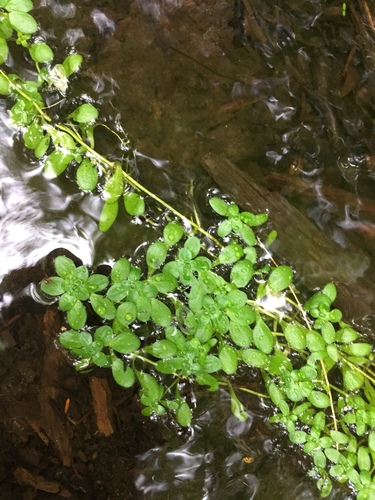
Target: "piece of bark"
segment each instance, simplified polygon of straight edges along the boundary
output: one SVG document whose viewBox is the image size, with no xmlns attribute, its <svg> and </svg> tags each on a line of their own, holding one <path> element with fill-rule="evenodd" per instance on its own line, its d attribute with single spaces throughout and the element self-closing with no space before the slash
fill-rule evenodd
<svg viewBox="0 0 375 500">
<path fill-rule="evenodd" d="M 107 437 L 113 434 L 114 430 L 112 422 L 112 406 L 111 393 L 106 379 L 102 379 L 94 376 L 90 377 L 90 386 L 92 397 L 94 410 L 96 418 L 98 430 Z"/>
<path fill-rule="evenodd" d="M 272 249 L 278 259 L 286 260 L 297 272 L 297 280 L 303 283 L 310 289 L 324 286 L 327 282 L 331 281 L 335 283 L 339 291 L 336 304 L 342 311 L 346 319 L 360 318 L 373 313 L 375 297 L 375 283 L 366 276 L 370 263 L 370 259 L 364 251 L 356 247 L 345 249 L 341 247 L 322 232 L 307 218 L 277 192 L 271 192 L 267 189 L 253 182 L 248 174 L 238 168 L 232 163 L 215 155 L 209 155 L 203 158 L 203 166 L 221 188 L 224 194 L 229 194 L 242 209 L 258 213 L 263 212 L 268 213 L 272 227 L 278 231 L 278 237 Z"/>
<path fill-rule="evenodd" d="M 14 477 L 19 484 L 23 484 L 31 486 L 37 490 L 43 491 L 47 493 L 58 493 L 61 488 L 60 484 L 56 481 L 52 481 L 48 480 L 42 476 L 37 474 L 33 474 L 26 469 L 21 467 L 17 467 L 13 472 Z"/>
</svg>

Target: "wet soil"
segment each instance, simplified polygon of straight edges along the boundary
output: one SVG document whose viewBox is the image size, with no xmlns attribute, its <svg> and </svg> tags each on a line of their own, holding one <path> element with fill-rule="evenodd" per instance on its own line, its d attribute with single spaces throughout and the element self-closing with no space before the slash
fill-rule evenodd
<svg viewBox="0 0 375 500">
<path fill-rule="evenodd" d="M 54 345 L 61 326 L 60 314 L 54 306 L 39 306 L 28 296 L 19 296 L 3 313 L 3 319 L 0 325 L 0 443 L 0 494 L 2 500 L 63 498 L 80 499 L 133 499 L 141 498 L 134 485 L 134 472 L 138 454 L 150 449 L 162 441 L 158 429 L 149 419 L 141 415 L 136 393 L 132 390 L 125 390 L 116 386 L 108 372 L 91 372 L 84 375 L 76 373 L 64 353 Z M 27 270 L 15 271 L 4 280 L 0 292 L 1 298 L 14 292 L 22 295 L 31 282 L 37 282 L 45 275 L 40 267 Z"/>
</svg>

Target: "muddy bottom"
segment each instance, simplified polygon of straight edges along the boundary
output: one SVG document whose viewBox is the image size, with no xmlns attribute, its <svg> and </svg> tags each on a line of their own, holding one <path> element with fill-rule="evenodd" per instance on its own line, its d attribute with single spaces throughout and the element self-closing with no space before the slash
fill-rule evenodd
<svg viewBox="0 0 375 500">
<path fill-rule="evenodd" d="M 104 499 L 133 499 L 142 497 L 134 486 L 135 469 L 137 462 L 137 455 L 151 448 L 161 441 L 157 425 L 141 415 L 137 396 L 133 390 L 125 390 L 116 386 L 109 372 L 91 372 L 84 375 L 76 373 L 62 351 L 56 348 L 56 337 L 61 328 L 61 317 L 55 306 L 45 307 L 36 305 L 30 297 L 25 295 L 14 300 L 9 308 L 3 311 L 3 319 L 0 325 L 0 442 L 0 491 L 2 500 L 27 499 L 48 499 L 52 496 L 75 499 L 87 498 Z M 28 287 L 31 282 L 38 282 L 45 273 L 39 268 L 14 272 L 4 280 L 0 292 L 1 299 L 5 301 L 10 294 Z"/>
</svg>

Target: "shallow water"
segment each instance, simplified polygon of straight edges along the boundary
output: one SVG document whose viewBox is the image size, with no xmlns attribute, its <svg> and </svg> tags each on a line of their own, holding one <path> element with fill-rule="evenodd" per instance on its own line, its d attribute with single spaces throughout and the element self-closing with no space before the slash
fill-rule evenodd
<svg viewBox="0 0 375 500">
<path fill-rule="evenodd" d="M 71 88 L 72 95 L 90 94 L 101 109 L 103 118 L 110 126 L 120 121 L 137 150 L 137 165 L 141 180 L 169 203 L 188 214 L 195 203 L 200 214 L 207 218 L 205 192 L 215 186 L 203 171 L 201 158 L 212 152 L 232 161 L 260 182 L 272 171 L 284 175 L 284 186 L 276 186 L 318 226 L 321 232 L 345 248 L 351 244 L 366 255 L 358 264 L 361 274 L 373 272 L 375 212 L 362 209 L 366 201 L 374 200 L 375 142 L 373 134 L 374 80 L 371 26 L 365 24 L 360 36 L 354 20 L 363 16 L 357 5 L 343 18 L 340 3 L 331 7 L 320 1 L 253 1 L 254 18 L 246 2 L 221 0 L 138 0 L 122 2 L 61 2 L 42 0 L 38 12 L 47 39 L 62 57 L 73 48 L 86 55 L 87 62 Z M 227 393 L 208 398 L 200 397 L 194 424 L 187 434 L 178 435 L 166 426 L 166 444 L 139 457 L 138 490 L 147 498 L 258 499 L 319 498 L 313 483 L 306 476 L 306 463 L 267 422 L 269 409 L 249 399 L 249 420 L 241 425 L 231 416 Z M 7 121 L 6 104 L 3 100 L 0 111 L 0 206 L 0 280 L 11 271 L 39 264 L 54 249 L 65 248 L 88 265 L 102 264 L 125 254 L 142 255 L 144 242 L 154 237 L 154 229 L 133 224 L 124 216 L 105 237 L 96 229 L 101 206 L 96 196 L 80 194 L 70 179 L 44 180 L 41 168 L 23 147 Z M 107 154 L 118 155 L 104 133 L 98 137 L 99 147 Z M 294 179 L 313 183 L 315 192 L 309 198 Z M 328 279 L 335 279 L 335 266 L 318 270 Z M 350 493 L 337 488 L 329 498 L 351 498 Z M 322 194 L 321 186 L 331 187 L 336 197 L 331 199 Z M 351 205 L 334 189 L 343 189 L 352 195 Z M 13 298 L 5 293 L 0 307 L 7 306 Z M 192 179 L 195 186 L 193 195 L 187 195 Z"/>
</svg>

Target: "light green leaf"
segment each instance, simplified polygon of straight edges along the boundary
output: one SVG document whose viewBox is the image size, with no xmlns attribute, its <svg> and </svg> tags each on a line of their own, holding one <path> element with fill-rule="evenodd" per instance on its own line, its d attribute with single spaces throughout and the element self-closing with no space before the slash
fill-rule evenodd
<svg viewBox="0 0 375 500">
<path fill-rule="evenodd" d="M 253 341 L 255 346 L 261 351 L 266 354 L 270 354 L 272 352 L 276 342 L 274 337 L 271 331 L 264 321 L 260 317 L 257 321 L 253 331 Z"/>
<path fill-rule="evenodd" d="M 164 392 L 163 388 L 157 381 L 154 377 L 149 374 L 142 372 L 137 372 L 137 377 L 141 385 L 142 389 L 143 395 L 149 398 L 151 403 L 158 402 L 162 397 Z"/>
<path fill-rule="evenodd" d="M 62 278 L 58 277 L 52 277 L 50 278 L 45 278 L 41 283 L 41 288 L 43 292 L 51 296 L 57 296 L 63 294 L 65 290 L 64 291 L 63 285 L 62 287 L 64 281 Z"/>
<path fill-rule="evenodd" d="M 372 346 L 368 343 L 354 343 L 342 347 L 341 350 L 346 353 L 353 356 L 360 356 L 367 357 L 370 353 L 372 349 Z"/>
<path fill-rule="evenodd" d="M 0 64 L 2 64 L 7 60 L 9 52 L 8 44 L 4 38 L 0 38 Z M 10 94 L 10 88 L 8 80 L 5 77 L 1 75 L 0 86 L 0 94 L 6 95 Z"/>
<path fill-rule="evenodd" d="M 72 119 L 78 123 L 86 124 L 95 121 L 98 117 L 99 113 L 97 109 L 92 105 L 87 103 L 85 103 L 76 108 L 74 112 L 70 115 Z"/>
<path fill-rule="evenodd" d="M 111 320 L 115 318 L 116 313 L 116 309 L 112 301 L 106 297 L 92 293 L 90 296 L 90 302 L 94 310 L 97 315 L 104 319 Z"/>
<path fill-rule="evenodd" d="M 113 203 L 109 203 L 105 202 L 101 214 L 99 223 L 99 227 L 100 231 L 104 232 L 108 231 L 115 221 L 117 217 L 118 213 L 118 202 Z"/>
<path fill-rule="evenodd" d="M 131 267 L 131 265 L 128 259 L 124 258 L 120 258 L 119 260 L 115 262 L 111 271 L 111 279 L 113 283 L 116 283 L 121 282 L 127 279 L 129 275 Z"/>
<path fill-rule="evenodd" d="M 306 432 L 302 431 L 293 431 L 289 433 L 289 438 L 292 443 L 297 444 L 303 444 L 306 442 L 307 436 Z"/>
<path fill-rule="evenodd" d="M 220 199 L 221 198 L 214 197 L 209 200 L 209 203 L 211 207 L 214 211 L 220 215 L 225 216 L 228 214 L 228 207 L 227 203 Z"/>
<path fill-rule="evenodd" d="M 92 338 L 90 333 L 84 331 L 80 332 L 73 330 L 69 330 L 62 333 L 59 337 L 59 341 L 62 346 L 70 350 L 79 349 L 83 347 L 89 347 L 92 343 Z"/>
<path fill-rule="evenodd" d="M 108 278 L 106 276 L 99 274 L 92 274 L 87 280 L 85 284 L 86 288 L 88 289 L 90 293 L 94 293 L 103 290 L 108 286 L 109 282 Z"/>
<path fill-rule="evenodd" d="M 34 18 L 30 14 L 23 12 L 17 11 L 13 11 L 9 13 L 9 21 L 12 27 L 18 32 L 26 34 L 33 34 L 38 30 L 38 26 Z"/>
<path fill-rule="evenodd" d="M 349 442 L 349 438 L 347 435 L 340 431 L 330 430 L 330 435 L 334 441 L 335 442 L 339 444 L 346 444 Z"/>
<path fill-rule="evenodd" d="M 30 149 L 35 149 L 43 138 L 44 138 L 44 132 L 42 126 L 37 123 L 35 121 L 29 125 L 26 130 L 26 131 L 23 136 L 24 142 L 26 146 Z M 1 80 L 1 76 L 0 74 L 0 78 Z"/>
<path fill-rule="evenodd" d="M 184 248 L 185 249 L 189 251 L 191 255 L 191 259 L 195 258 L 199 253 L 201 249 L 201 245 L 200 241 L 197 237 L 193 236 L 189 238 L 185 241 Z"/>
<path fill-rule="evenodd" d="M 363 387 L 364 381 L 364 376 L 360 373 L 344 366 L 342 372 L 343 370 L 343 381 L 344 389 L 347 391 L 354 391 L 358 390 Z"/>
<path fill-rule="evenodd" d="M 321 409 L 326 408 L 330 406 L 330 402 L 329 398 L 327 394 L 319 391 L 313 390 L 310 394 L 308 398 L 311 404 L 317 408 Z"/>
<path fill-rule="evenodd" d="M 312 352 L 320 351 L 324 351 L 326 348 L 326 344 L 322 336 L 319 332 L 313 331 L 309 331 L 306 336 L 306 341 L 308 349 Z"/>
<path fill-rule="evenodd" d="M 124 194 L 124 203 L 125 209 L 128 214 L 132 216 L 142 216 L 145 212 L 145 204 L 144 199 L 137 193 L 133 192 L 129 192 Z"/>
<path fill-rule="evenodd" d="M 85 325 L 87 317 L 87 313 L 85 308 L 82 303 L 78 300 L 77 300 L 73 307 L 68 311 L 67 316 L 67 320 L 69 324 L 73 329 L 78 330 L 82 328 Z"/>
<path fill-rule="evenodd" d="M 246 325 L 242 325 L 235 323 L 231 321 L 229 328 L 230 333 L 230 337 L 235 344 L 240 347 L 243 348 L 249 347 L 253 340 L 253 333 L 250 327 Z"/>
<path fill-rule="evenodd" d="M 173 223 L 168 223 L 165 227 L 163 231 L 163 237 L 164 241 L 168 247 L 170 247 L 176 244 L 182 238 L 184 234 L 184 230 L 180 224 L 176 222 L 171 222 Z"/>
<path fill-rule="evenodd" d="M 219 358 L 213 355 L 207 355 L 204 360 L 201 364 L 203 367 L 205 372 L 208 373 L 213 373 L 218 371 L 222 368 L 221 362 Z"/>
<path fill-rule="evenodd" d="M 54 56 L 53 52 L 49 45 L 48 45 L 44 43 L 37 43 L 35 44 L 34 44 L 29 47 L 29 51 L 32 58 L 35 62 L 41 63 L 45 63 L 49 62 L 53 60 Z"/>
<path fill-rule="evenodd" d="M 369 472 L 371 469 L 371 460 L 368 448 L 363 446 L 360 446 L 357 452 L 358 462 L 358 466 L 360 470 L 364 470 Z"/>
<path fill-rule="evenodd" d="M 45 135 L 40 141 L 36 147 L 35 148 L 34 153 L 36 158 L 39 159 L 44 156 L 48 149 L 51 141 L 51 137 L 49 135 Z"/>
<path fill-rule="evenodd" d="M 160 326 L 165 327 L 169 326 L 172 321 L 172 315 L 170 310 L 164 303 L 157 299 L 151 298 L 150 303 L 151 301 L 151 309 L 152 307 L 151 317 L 154 322 Z"/>
<path fill-rule="evenodd" d="M 141 296 L 136 297 L 137 314 L 137 318 L 139 321 L 146 322 L 151 318 L 151 304 L 149 298 Z"/>
<path fill-rule="evenodd" d="M 285 289 L 290 285 L 292 281 L 293 275 L 292 269 L 288 266 L 279 266 L 272 270 L 267 282 L 268 287 L 273 291 L 277 292 L 281 291 Z"/>
<path fill-rule="evenodd" d="M 52 179 L 62 174 L 66 169 L 69 164 L 74 158 L 74 156 L 70 154 L 67 154 L 63 151 L 59 149 L 56 149 L 47 157 L 44 166 L 44 171 L 45 175 L 48 179 Z"/>
<path fill-rule="evenodd" d="M 243 257 L 244 253 L 243 249 L 241 245 L 234 243 L 232 243 L 222 249 L 219 254 L 218 259 L 221 264 L 227 264 L 234 263 L 241 259 Z"/>
<path fill-rule="evenodd" d="M 81 164 L 78 168 L 76 174 L 78 186 L 79 186 L 81 190 L 86 191 L 92 191 L 96 187 L 98 179 L 98 171 L 90 161 L 86 159 Z"/>
<path fill-rule="evenodd" d="M 256 238 L 252 229 L 249 227 L 245 225 L 240 229 L 239 233 L 242 239 L 246 244 L 247 245 L 253 247 L 256 243 Z"/>
<path fill-rule="evenodd" d="M 322 326 L 321 330 L 322 336 L 324 340 L 327 344 L 332 344 L 336 339 L 336 334 L 335 329 L 332 324 L 333 323 L 327 322 Z"/>
<path fill-rule="evenodd" d="M 71 54 L 62 63 L 67 77 L 71 76 L 73 73 L 77 71 L 82 63 L 83 59 L 81 55 L 77 54 Z"/>
<path fill-rule="evenodd" d="M 371 451 L 371 452 L 375 452 L 375 431 L 371 431 L 369 434 L 368 439 L 368 444 Z"/>
<path fill-rule="evenodd" d="M 323 288 L 322 293 L 329 297 L 332 303 L 333 302 L 335 301 L 337 293 L 336 287 L 333 283 L 329 283 Z"/>
<path fill-rule="evenodd" d="M 109 347 L 120 353 L 125 354 L 129 354 L 133 353 L 139 349 L 141 344 L 140 339 L 136 335 L 129 331 L 125 331 L 120 333 L 111 339 L 109 343 Z"/>
<path fill-rule="evenodd" d="M 263 368 L 267 366 L 268 362 L 268 356 L 264 353 L 256 349 L 250 348 L 245 350 L 241 351 L 241 356 L 244 362 L 253 367 Z"/>
<path fill-rule="evenodd" d="M 146 255 L 146 261 L 149 268 L 154 270 L 159 268 L 164 262 L 166 258 L 167 254 L 167 247 L 165 243 L 161 241 L 158 241 L 151 244 L 147 250 Z"/>
<path fill-rule="evenodd" d="M 118 307 L 116 315 L 116 319 L 123 325 L 126 326 L 132 323 L 136 320 L 137 314 L 137 309 L 136 305 L 132 302 L 124 302 Z"/>
<path fill-rule="evenodd" d="M 177 348 L 175 344 L 169 340 L 163 339 L 153 343 L 152 345 L 145 347 L 145 351 L 155 357 L 163 359 L 170 358 L 176 355 L 177 351 Z"/>
<path fill-rule="evenodd" d="M 170 274 L 166 273 L 161 273 L 152 276 L 148 280 L 148 282 L 156 287 L 159 292 L 164 294 L 169 293 L 173 291 L 177 288 L 177 281 L 175 277 Z"/>
<path fill-rule="evenodd" d="M 33 2 L 30 0 L 8 0 L 5 4 L 0 7 L 5 7 L 5 8 L 8 12 L 15 11 L 24 12 L 28 12 L 32 10 L 33 8 Z"/>
<path fill-rule="evenodd" d="M 349 327 L 345 327 L 336 332 L 336 340 L 341 343 L 348 344 L 352 343 L 353 342 L 357 339 L 359 335 L 356 331 Z"/>
<path fill-rule="evenodd" d="M 252 277 L 254 272 L 252 263 L 246 259 L 238 262 L 234 265 L 232 269 L 230 274 L 230 278 L 231 282 L 235 284 L 239 288 L 246 287 Z"/>
<path fill-rule="evenodd" d="M 135 377 L 134 372 L 128 365 L 124 371 L 124 361 L 116 357 L 116 359 L 112 361 L 112 373 L 113 377 L 117 384 L 125 388 L 129 388 L 133 386 L 135 381 Z"/>
<path fill-rule="evenodd" d="M 70 278 L 75 276 L 76 272 L 76 267 L 73 261 L 70 259 L 64 256 L 59 256 L 55 259 L 54 264 L 56 272 L 61 278 L 65 279 Z"/>
<path fill-rule="evenodd" d="M 176 412 L 176 417 L 177 421 L 180 425 L 184 427 L 188 427 L 190 425 L 191 421 L 191 412 L 189 407 L 187 403 L 183 402 L 178 408 Z"/>
<path fill-rule="evenodd" d="M 231 408 L 232 412 L 238 419 L 238 420 L 242 422 L 247 420 L 248 416 L 248 415 L 244 406 L 239 400 L 233 389 L 231 385 L 230 384 L 229 388 L 231 399 Z"/>
<path fill-rule="evenodd" d="M 235 374 L 237 370 L 238 360 L 236 352 L 232 347 L 227 344 L 225 344 L 221 350 L 219 354 L 219 358 L 222 364 L 222 368 L 225 373 L 229 375 Z"/>
<path fill-rule="evenodd" d="M 219 226 L 218 225 L 217 233 L 219 237 L 224 238 L 232 231 L 232 224 L 230 220 L 226 219 L 225 220 L 221 222 Z"/>
<path fill-rule="evenodd" d="M 198 374 L 196 378 L 198 384 L 201 385 L 205 385 L 209 386 L 208 391 L 212 392 L 216 392 L 218 390 L 219 386 L 218 380 L 213 376 L 206 373 L 202 373 L 204 374 Z"/>
<path fill-rule="evenodd" d="M 286 339 L 288 343 L 291 348 L 297 350 L 301 350 L 305 349 L 306 345 L 306 332 L 305 328 L 299 325 L 295 324 L 288 323 L 284 329 L 284 334 Z"/>
</svg>

